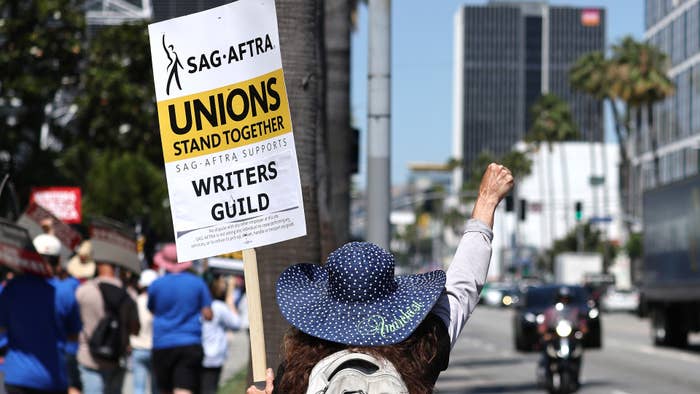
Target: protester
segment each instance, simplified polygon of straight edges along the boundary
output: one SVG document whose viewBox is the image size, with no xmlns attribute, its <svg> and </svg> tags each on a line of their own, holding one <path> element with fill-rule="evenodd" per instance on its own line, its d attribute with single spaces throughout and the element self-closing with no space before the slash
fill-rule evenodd
<svg viewBox="0 0 700 394">
<path fill-rule="evenodd" d="M 140 330 L 138 334 L 130 337 L 133 376 L 134 394 L 145 394 L 149 380 L 152 394 L 158 393 L 157 386 L 152 374 L 152 361 L 153 315 L 148 309 L 147 305 L 148 301 L 148 287 L 158 278 L 158 274 L 154 270 L 146 269 L 141 274 L 138 283 L 140 293 L 137 298 L 137 306 L 140 324 Z"/>
<path fill-rule="evenodd" d="M 4 358 L 7 352 L 7 332 L 0 332 L 0 372 L 2 372 L 2 366 L 4 362 Z M 14 274 L 12 271 L 2 272 L 2 279 L 0 282 L 0 295 L 7 284 L 14 276 Z"/>
<path fill-rule="evenodd" d="M 82 281 L 95 277 L 96 265 L 92 257 L 92 246 L 90 240 L 85 240 L 80 245 L 76 253 L 69 261 L 67 265 L 67 271 L 74 277 Z"/>
<path fill-rule="evenodd" d="M 275 393 L 305 393 L 312 370 L 319 361 L 343 349 L 367 354 L 393 364 L 411 394 L 431 393 L 440 372 L 447 368 L 451 349 L 476 305 L 487 274 L 491 252 L 493 218 L 497 205 L 513 186 L 513 178 L 509 170 L 502 165 L 490 164 L 484 173 L 472 214 L 448 271 L 434 271 L 423 274 L 394 277 L 394 258 L 390 253 L 371 243 L 357 242 L 347 244 L 330 254 L 325 265 L 298 264 L 285 269 L 277 283 L 277 301 L 283 316 L 294 326 L 285 337 L 281 364 L 277 374 Z M 250 387 L 246 393 L 273 393 L 273 372 L 268 369 L 265 391 Z"/>
<path fill-rule="evenodd" d="M 68 381 L 64 350 L 67 341 L 76 339 L 81 329 L 81 324 L 78 306 L 74 293 L 69 286 L 60 286 L 57 280 L 30 274 L 23 274 L 16 277 L 7 284 L 0 295 L 0 330 L 7 332 L 8 350 L 3 368 L 5 376 L 5 389 L 8 394 L 31 393 L 65 393 L 68 388 Z M 42 234 L 34 240 L 37 250 L 44 256 L 55 273 L 59 261 L 60 241 L 50 234 Z"/>
<path fill-rule="evenodd" d="M 152 359 L 156 380 L 161 392 L 171 392 L 176 391 L 181 394 L 196 392 L 198 388 L 203 357 L 202 342 L 202 326 L 200 316 L 207 320 L 212 320 L 212 300 L 205 282 L 199 277 L 187 270 L 193 266 L 191 261 L 178 263 L 175 244 L 168 244 L 154 256 L 154 263 L 168 273 L 153 282 L 148 290 L 148 308 L 154 314 L 153 331 L 153 348 Z"/>
<path fill-rule="evenodd" d="M 80 374 L 85 394 L 121 394 L 125 370 L 123 360 L 127 351 L 129 335 L 138 334 L 140 328 L 138 314 L 135 302 L 124 289 L 122 283 L 118 278 L 117 268 L 114 264 L 97 259 L 96 266 L 97 277 L 84 283 L 77 289 L 76 294 L 84 327 L 79 339 L 78 359 Z M 109 314 L 118 316 L 120 344 L 117 356 L 110 360 L 93 355 L 90 342 L 100 323 Z"/>
<path fill-rule="evenodd" d="M 217 391 L 223 365 L 227 357 L 228 345 L 226 330 L 239 330 L 241 326 L 241 321 L 234 303 L 234 292 L 236 287 L 234 278 L 230 278 L 227 284 L 224 278 L 220 276 L 214 279 L 209 286 L 213 299 L 212 306 L 213 317 L 211 321 L 205 321 L 202 326 L 202 338 L 204 355 L 200 383 L 200 394 L 215 394 Z"/>
</svg>

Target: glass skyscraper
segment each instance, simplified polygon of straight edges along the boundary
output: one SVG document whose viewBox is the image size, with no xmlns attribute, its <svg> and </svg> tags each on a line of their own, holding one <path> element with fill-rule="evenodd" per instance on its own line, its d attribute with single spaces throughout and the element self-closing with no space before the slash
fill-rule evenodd
<svg viewBox="0 0 700 394">
<path fill-rule="evenodd" d="M 459 9 L 455 17 L 455 46 L 453 118 L 453 157 L 462 159 L 467 167 L 484 149 L 498 155 L 511 150 L 514 144 L 525 137 L 532 119 L 529 109 L 544 92 L 554 93 L 569 103 L 581 134 L 580 140 L 600 142 L 604 140 L 602 103 L 586 95 L 572 90 L 569 83 L 569 70 L 580 55 L 592 51 L 603 51 L 605 47 L 605 10 L 597 8 L 554 7 L 544 2 L 492 1 L 484 6 L 464 6 Z M 458 178 L 465 178 L 469 174 L 460 174 Z M 454 179 L 458 184 L 463 179 Z"/>
<path fill-rule="evenodd" d="M 645 0 L 645 40 L 667 54 L 670 64 L 668 75 L 676 86 L 675 94 L 653 106 L 653 126 L 650 130 L 645 127 L 632 133 L 627 149 L 630 154 L 632 169 L 629 181 L 630 192 L 626 203 L 628 212 L 635 217 L 641 217 L 642 195 L 644 191 L 698 174 L 698 152 L 700 142 L 700 0 Z M 658 158 L 658 181 L 655 175 L 651 133 L 657 136 L 658 142 L 657 154 Z M 642 114 L 642 120 L 646 121 L 646 109 Z"/>
</svg>

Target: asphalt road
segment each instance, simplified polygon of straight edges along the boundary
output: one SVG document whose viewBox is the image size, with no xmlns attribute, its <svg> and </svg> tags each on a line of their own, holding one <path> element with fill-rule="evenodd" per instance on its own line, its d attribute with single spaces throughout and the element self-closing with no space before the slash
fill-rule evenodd
<svg viewBox="0 0 700 394">
<path fill-rule="evenodd" d="M 580 393 L 632 394 L 643 393 L 700 393 L 700 336 L 691 337 L 691 347 L 685 350 L 658 348 L 650 345 L 648 321 L 629 314 L 604 314 L 602 318 L 603 346 L 602 350 L 589 350 L 584 355 Z M 543 393 L 535 384 L 535 371 L 539 353 L 520 353 L 513 350 L 512 311 L 505 309 L 491 309 L 480 305 L 471 318 L 452 352 L 449 369 L 441 374 L 436 387 L 436 392 L 445 394 L 472 393 Z"/>
</svg>

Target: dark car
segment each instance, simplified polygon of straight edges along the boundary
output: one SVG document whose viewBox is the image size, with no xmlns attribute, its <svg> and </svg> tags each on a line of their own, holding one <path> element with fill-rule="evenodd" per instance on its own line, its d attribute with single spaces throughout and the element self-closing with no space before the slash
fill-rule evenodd
<svg viewBox="0 0 700 394">
<path fill-rule="evenodd" d="M 514 344 L 516 349 L 520 351 L 533 351 L 539 349 L 539 335 L 537 331 L 538 323 L 544 318 L 543 313 L 546 309 L 554 304 L 558 290 L 562 285 L 550 285 L 532 286 L 524 289 L 516 306 L 513 322 L 514 330 Z M 589 331 L 583 339 L 584 348 L 598 348 L 602 347 L 600 312 L 592 301 L 590 294 L 583 286 L 567 286 L 571 291 L 572 296 L 571 303 L 578 307 L 580 311 L 586 317 Z"/>
</svg>

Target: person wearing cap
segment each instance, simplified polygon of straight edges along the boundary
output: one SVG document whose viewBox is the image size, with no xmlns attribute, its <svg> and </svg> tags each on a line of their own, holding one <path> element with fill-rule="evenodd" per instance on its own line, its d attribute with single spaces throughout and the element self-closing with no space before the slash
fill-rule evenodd
<svg viewBox="0 0 700 394">
<path fill-rule="evenodd" d="M 71 340 L 75 341 L 81 329 L 79 309 L 72 287 L 61 285 L 58 280 L 27 273 L 17 276 L 7 284 L 0 295 L 0 329 L 8 333 L 8 352 L 4 362 L 5 390 L 8 394 L 31 393 L 66 393 L 68 389 L 68 379 L 65 358 L 66 343 Z M 46 260 L 53 271 L 57 272 L 61 243 L 55 236 L 48 234 L 41 234 L 33 240 L 34 247 Z"/>
<path fill-rule="evenodd" d="M 92 246 L 90 240 L 85 240 L 80 245 L 75 255 L 71 258 L 67 264 L 67 271 L 74 277 L 81 281 L 93 278 L 95 275 L 96 269 L 96 265 L 92 257 Z"/>
<path fill-rule="evenodd" d="M 348 243 L 330 254 L 325 265 L 299 264 L 287 268 L 280 276 L 276 285 L 277 301 L 282 314 L 293 327 L 284 339 L 282 361 L 274 383 L 272 370 L 268 369 L 264 392 L 251 385 L 246 393 L 279 393 L 290 394 L 306 392 L 310 372 L 320 360 L 343 349 L 368 353 L 391 362 L 399 373 L 412 394 L 431 393 L 439 375 L 448 365 L 450 352 L 463 328 L 478 302 L 480 290 L 485 282 L 491 254 L 492 228 L 495 208 L 513 186 L 513 176 L 506 167 L 493 163 L 486 168 L 472 214 L 448 271 L 435 271 L 417 275 L 394 276 L 394 258 L 388 251 L 368 242 Z"/>
<path fill-rule="evenodd" d="M 148 269 L 141 272 L 138 282 L 139 293 L 136 300 L 140 324 L 140 330 L 138 334 L 130 337 L 133 374 L 134 394 L 145 394 L 148 381 L 150 380 L 150 387 L 153 394 L 158 393 L 156 382 L 151 373 L 152 367 L 151 357 L 152 353 L 153 321 L 153 315 L 147 308 L 148 298 L 147 288 L 158 278 L 158 274 L 154 270 Z"/>
<path fill-rule="evenodd" d="M 60 260 L 60 255 L 61 245 L 59 239 L 53 235 L 53 220 L 49 218 L 42 221 L 42 227 L 45 233 L 36 237 L 33 241 L 35 247 L 45 259 L 52 261 L 55 267 L 52 282 L 57 288 L 63 287 L 67 291 L 75 294 L 80 282 L 67 271 Z M 78 367 L 77 359 L 78 343 L 77 338 L 66 340 L 64 345 L 65 359 L 67 371 L 68 383 L 68 394 L 80 394 L 82 391 L 82 383 Z M 46 249 L 47 245 L 53 245 L 48 248 L 53 250 L 48 255 Z"/>
<path fill-rule="evenodd" d="M 178 262 L 175 243 L 164 246 L 153 258 L 156 266 L 166 271 L 165 275 L 154 281 L 148 289 L 148 308 L 154 314 L 153 329 L 153 346 L 152 359 L 156 381 L 161 392 L 174 392 L 182 394 L 196 392 L 198 388 L 203 357 L 202 340 L 202 318 L 208 321 L 212 319 L 212 299 L 205 281 L 188 270 L 192 267 L 192 261 Z"/>
<path fill-rule="evenodd" d="M 84 325 L 80 335 L 77 357 L 84 394 L 121 394 L 125 373 L 123 362 L 129 343 L 129 335 L 139 334 L 140 326 L 138 312 L 135 302 L 125 289 L 118 275 L 118 270 L 114 263 L 97 259 L 96 264 L 96 277 L 81 284 L 76 291 L 76 297 L 80 306 L 81 317 Z M 119 361 L 108 360 L 96 357 L 91 352 L 89 342 L 100 322 L 108 314 L 108 309 L 112 309 L 119 316 L 120 326 L 121 343 L 124 347 Z"/>
</svg>

